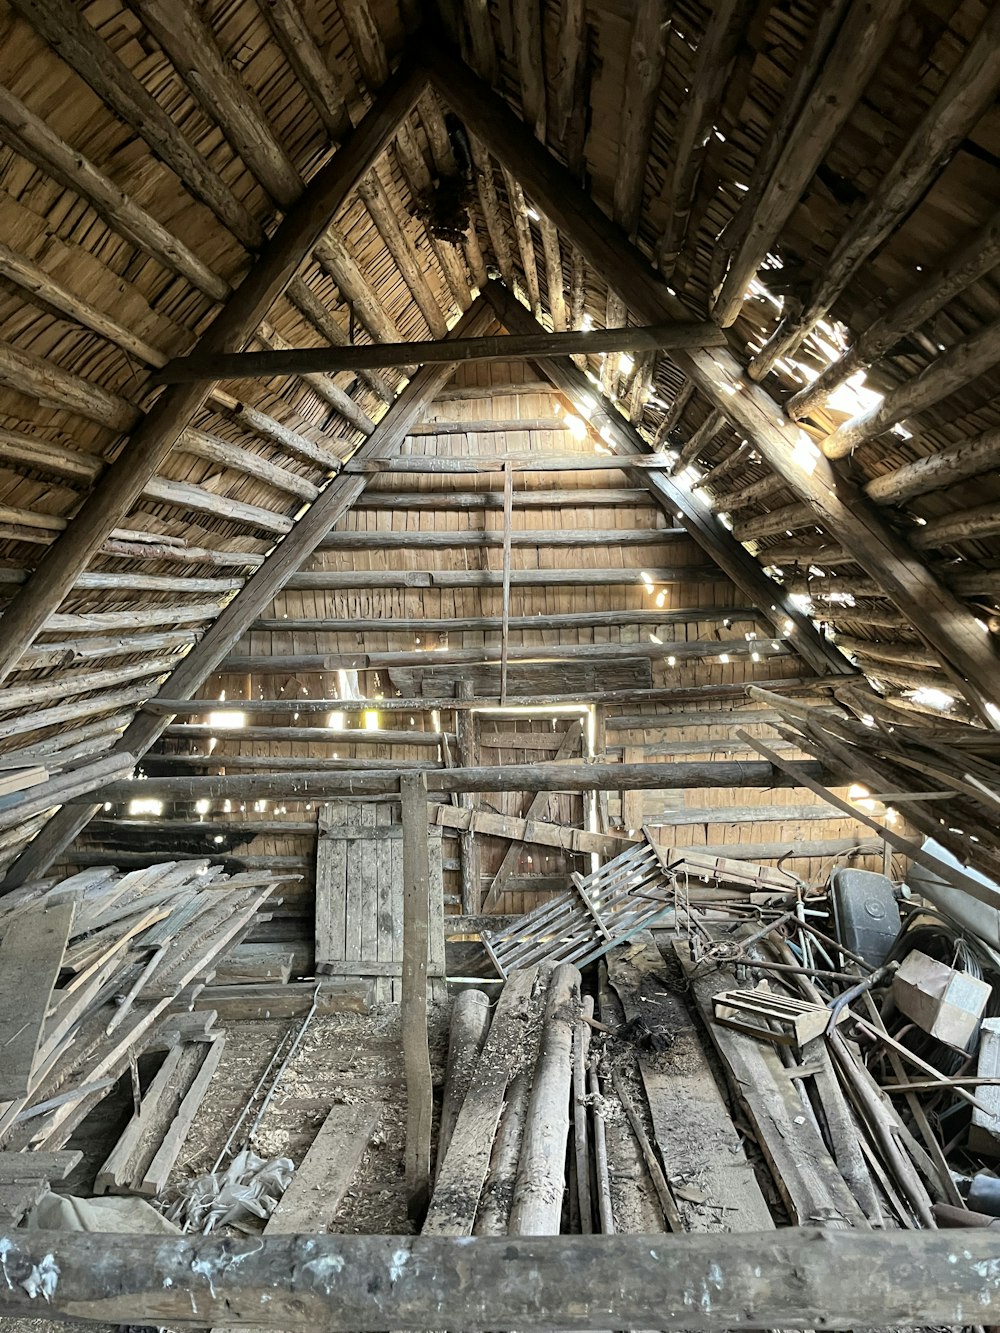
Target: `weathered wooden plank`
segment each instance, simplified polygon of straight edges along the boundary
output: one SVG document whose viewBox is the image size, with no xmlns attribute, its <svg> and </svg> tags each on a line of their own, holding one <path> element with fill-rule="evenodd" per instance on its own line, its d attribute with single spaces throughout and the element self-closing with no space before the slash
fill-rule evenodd
<svg viewBox="0 0 1000 1333">
<path fill-rule="evenodd" d="M 402 1041 L 407 1093 L 405 1163 L 412 1215 L 422 1215 L 429 1193 L 431 1177 L 431 1134 L 433 1110 L 433 1093 L 428 1040 L 428 962 L 430 878 L 426 775 L 413 773 L 400 778 L 403 831 L 403 892 Z"/>
<path fill-rule="evenodd" d="M 338 1104 L 332 1107 L 296 1172 L 291 1183 L 265 1228 L 264 1234 L 324 1233 L 330 1226 L 346 1191 L 356 1173 L 380 1118 L 380 1107 L 358 1103 L 351 1105 Z"/>
<path fill-rule="evenodd" d="M 0 949 L 0 1098 L 12 1100 L 27 1094 L 30 1086 L 32 1069 L 43 1032 L 55 983 L 59 974 L 75 911 L 72 902 L 45 907 L 40 902 L 6 924 Z"/>
<path fill-rule="evenodd" d="M 705 1205 L 687 1205 L 681 1197 L 677 1202 L 689 1231 L 764 1231 L 773 1228 L 772 1216 L 708 1062 L 696 1025 L 682 997 L 666 987 L 663 961 L 650 933 L 642 931 L 631 944 L 607 954 L 608 978 L 622 1002 L 627 1020 L 641 1019 L 650 1029 L 667 1028 L 674 1039 L 666 1057 L 639 1054 L 638 1062 L 649 1105 L 653 1131 L 668 1178 L 691 1181 L 705 1197 Z"/>
</svg>

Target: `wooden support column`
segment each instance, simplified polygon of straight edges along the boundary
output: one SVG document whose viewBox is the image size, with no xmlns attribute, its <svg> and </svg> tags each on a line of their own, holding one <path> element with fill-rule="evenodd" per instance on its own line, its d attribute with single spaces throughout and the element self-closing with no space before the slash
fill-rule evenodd
<svg viewBox="0 0 1000 1333">
<path fill-rule="evenodd" d="M 56 610 L 94 554 L 134 504 L 207 397 L 208 384 L 175 387 L 161 394 L 69 525 L 43 556 L 31 578 L 23 585 L 4 613 L 4 632 L 0 646 L 0 682 L 8 675 L 49 616 Z M 241 349 L 283 291 L 360 178 L 389 143 L 397 127 L 426 86 L 426 74 L 412 68 L 400 72 L 334 158 L 317 175 L 290 210 L 254 266 L 200 340 L 200 350 L 208 355 Z"/>
<path fill-rule="evenodd" d="M 460 833 L 459 848 L 462 889 L 462 910 L 465 915 L 478 915 L 481 911 L 481 894 L 479 844 L 470 822 L 470 827 Z M 476 739 L 476 718 L 470 707 L 456 711 L 456 731 L 459 764 L 464 767 L 477 765 L 479 761 Z M 473 699 L 473 686 L 471 680 L 466 679 L 458 682 L 457 691 L 459 698 L 467 701 Z M 458 802 L 460 808 L 471 812 L 474 807 L 474 797 L 468 793 L 459 793 Z"/>
<path fill-rule="evenodd" d="M 427 985 L 429 938 L 429 899 L 430 895 L 428 795 L 426 777 L 422 774 L 407 774 L 400 779 L 403 833 L 403 884 L 402 1039 L 407 1101 L 405 1152 L 405 1171 L 411 1217 L 422 1220 L 429 1195 L 431 1175 L 431 1129 L 433 1109 L 433 1093 L 428 1041 L 428 1002 Z"/>
<path fill-rule="evenodd" d="M 984 701 L 1000 700 L 1000 656 L 972 613 L 883 521 L 854 485 L 837 472 L 764 389 L 752 383 L 728 348 L 673 352 L 672 360 L 754 445 L 769 466 L 784 477 L 795 496 L 815 506 L 817 523 L 856 555 L 856 559 L 956 675 L 978 713 L 985 714 Z M 433 48 L 421 46 L 421 55 L 441 96 L 500 161 L 518 173 L 533 198 L 594 268 L 608 276 L 635 316 L 646 321 L 679 311 L 679 304 L 646 261 L 550 154 L 532 139 L 506 105 L 464 68 L 443 60 Z"/>
</svg>

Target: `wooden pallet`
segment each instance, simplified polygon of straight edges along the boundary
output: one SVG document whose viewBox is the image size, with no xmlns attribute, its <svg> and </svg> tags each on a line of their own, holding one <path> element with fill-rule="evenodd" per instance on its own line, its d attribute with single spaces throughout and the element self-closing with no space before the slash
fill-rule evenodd
<svg viewBox="0 0 1000 1333">
<path fill-rule="evenodd" d="M 403 888 L 402 831 L 396 806 L 369 802 L 326 803 L 320 810 L 316 878 L 316 975 L 374 979 L 376 1000 L 399 1002 L 401 989 Z M 430 830 L 430 908 L 429 977 L 442 979 L 445 975 L 443 881 L 440 831 Z"/>
</svg>

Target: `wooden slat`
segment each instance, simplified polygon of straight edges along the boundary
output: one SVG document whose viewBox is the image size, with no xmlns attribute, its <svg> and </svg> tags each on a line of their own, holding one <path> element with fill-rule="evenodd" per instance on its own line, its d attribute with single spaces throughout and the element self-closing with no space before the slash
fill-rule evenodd
<svg viewBox="0 0 1000 1333">
<path fill-rule="evenodd" d="M 53 991 L 62 963 L 75 911 L 72 902 L 46 907 L 36 905 L 7 924 L 0 945 L 0 1098 L 12 1100 L 27 1094 Z"/>
</svg>

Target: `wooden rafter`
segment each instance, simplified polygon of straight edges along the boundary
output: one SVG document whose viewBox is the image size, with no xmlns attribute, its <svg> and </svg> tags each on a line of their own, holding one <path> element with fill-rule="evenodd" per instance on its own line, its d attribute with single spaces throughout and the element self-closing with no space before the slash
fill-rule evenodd
<svg viewBox="0 0 1000 1333">
<path fill-rule="evenodd" d="M 842 478 L 761 387 L 751 383 L 732 353 L 721 348 L 672 353 L 672 359 L 753 443 L 767 464 L 784 478 L 797 498 L 814 506 L 817 523 L 853 552 L 858 563 L 876 580 L 925 641 L 942 655 L 977 709 L 1000 698 L 997 652 L 972 613 L 882 520 L 851 483 Z M 679 313 L 679 304 L 641 255 L 551 156 L 531 137 L 503 101 L 486 89 L 471 72 L 442 61 L 433 49 L 423 47 L 422 57 L 440 94 L 504 166 L 517 173 L 530 195 L 597 271 L 605 273 L 638 318 L 649 320 Z"/>
<path fill-rule="evenodd" d="M 5 611 L 3 643 L 0 647 L 0 680 L 8 674 L 51 613 L 57 608 L 96 551 L 132 506 L 208 395 L 208 385 L 175 386 L 162 394 L 128 439 L 128 443 L 81 506 L 72 523 L 50 549 Z M 326 167 L 320 171 L 282 223 L 252 269 L 200 340 L 202 350 L 211 354 L 242 348 L 283 291 L 354 187 L 388 143 L 400 122 L 427 83 L 422 71 L 402 70 L 363 122 Z"/>
<path fill-rule="evenodd" d="M 364 489 L 368 479 L 363 475 L 335 479 L 325 488 L 287 536 L 242 587 L 189 654 L 169 675 L 169 692 L 178 699 L 193 694 L 290 579 Z M 379 457 L 398 451 L 410 426 L 427 406 L 455 368 L 446 364 L 422 369 L 405 388 L 358 451 L 356 457 Z M 94 805 L 62 808 L 9 870 L 4 887 L 11 888 L 42 872 L 101 807 Z M 128 745 L 141 755 L 156 741 L 170 718 L 144 713 L 135 719 L 128 730 Z M 480 299 L 455 329 L 456 336 L 481 334 L 496 322 L 485 300 Z"/>
</svg>

